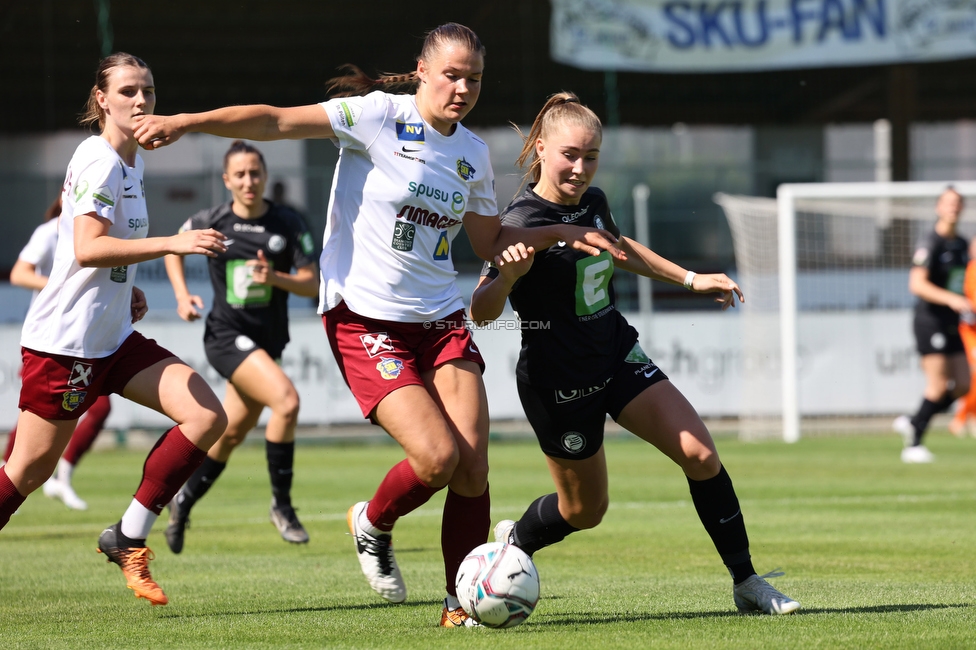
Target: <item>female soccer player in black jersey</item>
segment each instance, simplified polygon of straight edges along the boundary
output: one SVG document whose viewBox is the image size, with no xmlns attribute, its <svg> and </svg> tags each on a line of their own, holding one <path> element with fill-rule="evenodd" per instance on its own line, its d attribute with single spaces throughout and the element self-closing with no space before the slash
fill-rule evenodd
<svg viewBox="0 0 976 650">
<path fill-rule="evenodd" d="M 936 203 L 937 220 L 932 231 L 927 234 L 916 248 L 909 277 L 909 289 L 918 299 L 915 305 L 913 327 L 917 347 L 926 381 L 922 402 L 914 416 L 898 416 L 892 425 L 904 438 L 905 445 L 900 457 L 904 463 L 930 463 L 935 457 L 921 442 L 933 416 L 948 409 L 956 399 L 968 392 L 970 375 L 965 352 L 959 332 L 960 314 L 972 315 L 974 307 L 963 294 L 965 271 L 969 259 L 967 241 L 957 234 L 957 226 L 963 206 L 962 196 L 952 188 L 947 188 Z"/>
<path fill-rule="evenodd" d="M 266 405 L 272 409 L 265 431 L 267 460 L 272 490 L 270 518 L 286 541 L 303 544 L 310 539 L 290 503 L 299 397 L 295 387 L 278 363 L 288 340 L 288 293 L 314 298 L 318 292 L 318 270 L 312 238 L 302 217 L 292 209 L 264 199 L 268 173 L 264 158 L 258 149 L 238 139 L 232 143 L 225 155 L 223 181 L 233 197 L 231 201 L 198 213 L 185 222 L 180 232 L 211 228 L 226 235 L 227 250 L 208 262 L 214 293 L 214 306 L 207 317 L 204 344 L 209 362 L 228 381 L 223 405 L 229 422 L 221 438 L 211 447 L 205 460 L 170 503 L 169 523 L 164 535 L 172 552 L 181 553 L 190 510 L 221 475 L 233 451 L 256 425 Z M 184 275 L 183 257 L 171 255 L 164 260 L 176 296 L 178 315 L 189 322 L 200 318 L 202 297 L 190 294 Z"/>
<path fill-rule="evenodd" d="M 656 279 L 682 285 L 698 293 L 718 293 L 723 309 L 734 306 L 735 296 L 743 297 L 737 285 L 724 274 L 696 275 L 657 255 L 639 243 L 618 234 L 604 192 L 590 186 L 598 167 L 602 130 L 598 117 L 569 92 L 552 96 L 537 117 L 526 139 L 517 164 L 528 169 L 529 186 L 501 215 L 504 224 L 527 228 L 566 222 L 606 229 L 616 236 L 626 259 L 612 259 L 607 253 L 588 257 L 559 244 L 537 252 L 521 244 L 511 246 L 486 267 L 472 300 L 471 317 L 477 323 L 498 318 L 508 297 L 522 322 L 522 348 L 517 367 L 517 385 L 523 407 L 544 452 L 558 492 L 537 498 L 518 522 L 502 521 L 494 527 L 496 540 L 515 544 L 530 555 L 578 530 L 598 526 L 608 506 L 608 481 L 603 439 L 606 414 L 674 460 L 686 474 L 697 512 L 734 580 L 734 601 L 740 612 L 790 613 L 801 606 L 769 585 L 752 567 L 743 517 L 730 478 L 721 463 L 712 438 L 693 407 L 639 347 L 637 331 L 615 310 L 612 277 L 614 266 Z M 531 326 L 535 323 L 548 323 L 545 329 Z"/>
</svg>

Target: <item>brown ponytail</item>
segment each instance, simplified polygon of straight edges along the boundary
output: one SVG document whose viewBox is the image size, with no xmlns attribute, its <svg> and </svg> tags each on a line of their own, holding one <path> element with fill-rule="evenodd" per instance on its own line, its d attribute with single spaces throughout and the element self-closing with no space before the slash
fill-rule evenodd
<svg viewBox="0 0 976 650">
<path fill-rule="evenodd" d="M 361 96 L 376 90 L 406 94 L 415 93 L 419 83 L 415 70 L 407 73 L 382 73 L 375 79 L 368 76 L 357 66 L 347 64 L 340 67 L 344 74 L 326 81 L 326 87 L 331 97 Z M 468 27 L 455 23 L 447 23 L 430 31 L 426 36 L 418 60 L 430 61 L 447 45 L 456 45 L 485 56 L 486 50 L 477 35 Z"/>
</svg>

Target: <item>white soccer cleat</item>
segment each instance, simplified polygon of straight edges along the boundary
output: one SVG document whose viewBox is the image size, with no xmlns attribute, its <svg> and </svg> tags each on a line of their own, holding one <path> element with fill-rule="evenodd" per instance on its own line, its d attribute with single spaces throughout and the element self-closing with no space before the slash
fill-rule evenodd
<svg viewBox="0 0 976 650">
<path fill-rule="evenodd" d="M 892 423 L 892 429 L 901 435 L 906 448 L 912 446 L 914 441 L 915 431 L 910 418 L 906 415 L 900 415 Z"/>
<path fill-rule="evenodd" d="M 786 596 L 766 582 L 765 578 L 782 576 L 782 572 L 774 571 L 762 576 L 753 575 L 740 584 L 734 586 L 733 594 L 735 604 L 739 612 L 744 614 L 763 613 L 774 615 L 790 614 L 801 607 L 800 603 Z"/>
<path fill-rule="evenodd" d="M 357 554 L 362 570 L 373 590 L 389 602 L 400 603 L 406 599 L 406 587 L 394 555 L 391 535 L 387 533 L 376 536 L 367 533 L 360 527 L 359 518 L 366 508 L 368 502 L 358 502 L 347 511 L 347 523 L 355 541 Z"/>
<path fill-rule="evenodd" d="M 511 537 L 516 523 L 514 520 L 500 520 L 493 529 L 494 541 L 507 544 L 512 544 Z"/>
<path fill-rule="evenodd" d="M 42 489 L 45 496 L 61 500 L 69 509 L 81 511 L 88 509 L 87 503 L 76 494 L 71 485 L 53 477 L 43 484 Z"/>
<path fill-rule="evenodd" d="M 924 445 L 918 445 L 914 446 L 909 446 L 904 448 L 901 453 L 901 459 L 903 463 L 912 464 L 919 464 L 932 463 L 935 459 L 934 455 Z"/>
</svg>

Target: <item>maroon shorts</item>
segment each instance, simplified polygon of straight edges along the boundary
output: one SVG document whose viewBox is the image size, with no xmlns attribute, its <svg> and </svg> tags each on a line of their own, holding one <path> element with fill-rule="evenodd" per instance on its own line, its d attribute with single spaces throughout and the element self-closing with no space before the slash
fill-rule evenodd
<svg viewBox="0 0 976 650">
<path fill-rule="evenodd" d="M 350 311 L 343 301 L 321 316 L 335 358 L 341 372 L 366 418 L 370 418 L 372 412 L 382 399 L 398 388 L 409 385 L 424 385 L 422 374 L 451 360 L 462 359 L 474 362 L 484 371 L 485 363 L 466 326 L 463 309 L 437 321 L 401 323 L 367 318 Z"/>
<path fill-rule="evenodd" d="M 138 332 L 132 332 L 117 351 L 107 357 L 91 359 L 52 354 L 22 348 L 22 385 L 19 408 L 49 420 L 76 420 L 96 401 L 98 395 L 120 394 L 131 379 L 144 369 L 175 355 Z"/>
</svg>

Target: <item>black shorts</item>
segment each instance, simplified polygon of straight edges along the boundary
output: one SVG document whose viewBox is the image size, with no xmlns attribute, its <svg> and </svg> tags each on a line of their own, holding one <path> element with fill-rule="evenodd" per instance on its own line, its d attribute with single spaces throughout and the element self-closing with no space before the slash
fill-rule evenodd
<svg viewBox="0 0 976 650">
<path fill-rule="evenodd" d="M 951 355 L 964 353 L 964 347 L 959 332 L 957 319 L 949 320 L 924 312 L 915 312 L 913 326 L 917 350 L 920 355 L 938 354 Z"/>
<path fill-rule="evenodd" d="M 633 352 L 615 370 L 613 376 L 596 385 L 584 388 L 558 389 L 534 387 L 518 378 L 517 387 L 524 412 L 538 439 L 541 448 L 547 456 L 573 460 L 583 460 L 596 454 L 603 444 L 606 415 L 616 420 L 627 405 L 649 386 L 669 378 L 640 349 L 639 344 L 635 344 Z"/>
<path fill-rule="evenodd" d="M 231 331 L 215 332 L 208 328 L 205 333 L 204 340 L 205 353 L 209 362 L 223 378 L 229 380 L 234 372 L 245 359 L 256 349 L 264 349 L 274 361 L 279 361 L 285 345 L 269 349 L 268 345 L 261 345 L 252 338 L 240 333 Z"/>
</svg>

